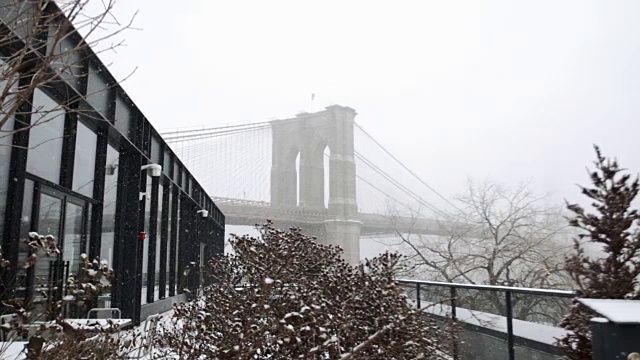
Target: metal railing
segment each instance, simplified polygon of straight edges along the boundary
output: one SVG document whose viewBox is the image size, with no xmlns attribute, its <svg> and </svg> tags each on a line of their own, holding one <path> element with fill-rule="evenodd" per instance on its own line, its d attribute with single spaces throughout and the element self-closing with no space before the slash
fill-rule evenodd
<svg viewBox="0 0 640 360">
<path fill-rule="evenodd" d="M 398 284 L 404 288 L 409 301 L 428 315 L 438 318 L 452 320 L 466 332 L 466 341 L 455 341 L 452 347 L 453 358 L 458 360 L 465 351 L 476 358 L 506 358 L 510 359 L 521 358 L 531 358 L 531 351 L 551 359 L 561 355 L 554 345 L 556 339 L 564 335 L 566 331 L 557 326 L 567 313 L 576 294 L 572 291 L 537 289 L 500 286 L 479 285 L 413 280 L 397 280 Z M 469 348 L 461 348 L 462 344 Z M 483 352 L 484 356 L 478 355 Z"/>
</svg>

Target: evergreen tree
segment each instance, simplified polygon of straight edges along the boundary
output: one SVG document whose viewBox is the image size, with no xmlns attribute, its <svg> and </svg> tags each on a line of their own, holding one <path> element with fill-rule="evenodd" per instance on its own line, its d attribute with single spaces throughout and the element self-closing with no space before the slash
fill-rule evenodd
<svg viewBox="0 0 640 360">
<path fill-rule="evenodd" d="M 640 295 L 637 288 L 640 271 L 640 215 L 637 210 L 630 208 L 638 193 L 640 186 L 638 177 L 633 178 L 613 160 L 604 158 L 596 145 L 597 160 L 595 162 L 596 170 L 590 173 L 591 187 L 581 187 L 582 193 L 590 199 L 594 212 L 588 212 L 578 204 L 571 204 L 567 207 L 574 215 L 569 221 L 570 225 L 580 230 L 574 245 L 576 252 L 566 259 L 566 268 L 578 287 L 577 297 L 603 299 L 639 299 Z M 560 325 L 571 332 L 559 340 L 559 345 L 570 359 L 591 359 L 591 342 L 590 319 L 594 314 L 574 299 L 570 312 Z M 598 244 L 604 255 L 593 259 L 586 255 L 584 249 L 584 241 Z"/>
</svg>

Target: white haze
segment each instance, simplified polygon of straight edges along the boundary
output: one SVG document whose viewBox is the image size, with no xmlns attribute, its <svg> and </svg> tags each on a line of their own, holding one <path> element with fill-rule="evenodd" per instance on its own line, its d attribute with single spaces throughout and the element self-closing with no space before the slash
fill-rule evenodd
<svg viewBox="0 0 640 360">
<path fill-rule="evenodd" d="M 509 185 L 530 177 L 539 191 L 553 193 L 556 200 L 581 201 L 576 184 L 588 182 L 585 170 L 594 157 L 591 144 L 599 144 L 607 155 L 615 156 L 634 173 L 640 170 L 637 136 L 640 131 L 640 36 L 640 2 L 634 1 L 370 1 L 226 1 L 194 0 L 177 3 L 161 3 L 149 0 L 119 1 L 117 15 L 123 19 L 140 9 L 135 25 L 142 30 L 126 32 L 127 46 L 116 53 L 103 55 L 115 74 L 121 78 L 137 67 L 137 72 L 122 85 L 158 129 L 192 126 L 218 126 L 291 116 L 300 110 L 314 111 L 335 103 L 356 108 L 358 122 L 432 186 L 448 196 L 461 191 L 466 177 L 495 179 Z"/>
</svg>

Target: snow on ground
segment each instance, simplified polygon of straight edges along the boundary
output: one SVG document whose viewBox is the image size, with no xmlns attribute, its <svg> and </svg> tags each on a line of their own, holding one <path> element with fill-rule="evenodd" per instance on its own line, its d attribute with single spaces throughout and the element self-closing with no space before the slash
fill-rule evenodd
<svg viewBox="0 0 640 360">
<path fill-rule="evenodd" d="M 8 343 L 0 342 L 0 360 L 22 360 L 26 359 L 24 352 L 24 348 L 27 343 L 26 341 L 13 341 L 15 342 Z M 173 314 L 173 309 L 161 314 L 161 318 L 158 324 L 158 329 L 164 325 L 170 324 L 170 320 Z M 142 321 L 141 324 L 133 329 L 135 331 L 143 332 L 146 325 L 146 321 Z M 144 356 L 139 359 L 142 360 L 151 360 L 145 356 Z"/>
<path fill-rule="evenodd" d="M 16 342 L 18 341 L 10 343 L 3 343 L 0 347 L 0 354 L 3 360 L 21 360 L 26 358 L 23 352 L 24 346 L 28 343 L 24 341 Z"/>
</svg>

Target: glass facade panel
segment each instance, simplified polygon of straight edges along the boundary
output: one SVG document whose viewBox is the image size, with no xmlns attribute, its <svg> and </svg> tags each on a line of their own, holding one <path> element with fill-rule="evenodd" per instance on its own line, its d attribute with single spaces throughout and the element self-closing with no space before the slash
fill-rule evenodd
<svg viewBox="0 0 640 360">
<path fill-rule="evenodd" d="M 29 136 L 29 149 L 27 163 L 27 171 L 33 174 L 55 183 L 59 183 L 60 177 L 60 163 L 62 155 L 62 150 L 64 131 L 64 127 L 65 111 L 55 101 L 37 88 L 34 93 L 33 106 L 33 112 L 31 118 L 32 127 Z"/>
<path fill-rule="evenodd" d="M 162 165 L 161 159 L 162 155 L 162 149 L 160 143 L 160 141 L 154 136 L 152 137 L 151 146 L 151 159 L 152 163 Z"/>
<path fill-rule="evenodd" d="M 84 207 L 80 205 L 71 202 L 67 202 L 66 207 L 64 229 L 64 237 L 61 252 L 62 250 L 62 260 L 69 263 L 69 273 L 77 273 L 79 264 L 80 254 L 84 252 L 82 248 L 82 241 L 84 234 L 83 224 L 84 214 Z"/>
<path fill-rule="evenodd" d="M 9 0 L 2 0 L 0 3 L 0 17 L 5 25 L 11 28 L 14 33 L 24 41 L 28 39 L 33 39 L 34 19 L 32 12 L 25 11 L 24 3 L 19 6 L 8 6 L 11 5 L 15 5 Z"/>
<path fill-rule="evenodd" d="M 29 254 L 29 248 L 24 240 L 28 238 L 28 234 L 32 229 L 32 214 L 34 195 L 34 182 L 30 180 L 26 179 L 25 182 L 23 202 L 22 213 L 20 224 L 20 237 L 18 259 L 18 264 L 24 264 Z M 22 265 L 17 270 L 16 280 L 18 288 L 19 288 L 18 297 L 22 298 L 26 297 L 25 291 L 27 283 L 26 281 L 27 277 L 27 272 Z"/>
<path fill-rule="evenodd" d="M 148 259 L 149 257 L 149 246 L 150 214 L 151 204 L 152 182 L 152 178 L 149 176 L 147 176 L 146 183 L 146 193 L 148 194 L 145 199 L 145 210 L 144 214 L 145 218 L 144 225 L 144 230 L 146 237 L 144 240 L 143 250 L 142 283 L 143 287 L 142 296 L 142 304 L 147 304 L 147 291 L 153 291 L 153 284 L 147 284 L 147 275 L 149 271 L 154 271 L 154 269 L 149 269 Z"/>
<path fill-rule="evenodd" d="M 42 235 L 53 235 L 58 241 L 60 245 L 60 231 L 62 212 L 62 199 L 46 194 L 41 194 L 38 219 L 38 232 Z M 57 260 L 54 258 L 43 257 L 37 261 L 34 267 L 34 284 L 36 288 L 36 301 L 47 292 L 40 291 L 48 288 L 50 262 Z"/>
<path fill-rule="evenodd" d="M 159 288 L 160 263 L 161 261 L 161 244 L 163 240 L 161 228 L 162 222 L 163 195 L 163 186 L 160 184 L 158 187 L 158 203 L 157 226 L 156 251 L 155 262 L 155 292 L 154 299 L 158 300 Z"/>
<path fill-rule="evenodd" d="M 81 53 L 73 50 L 77 47 L 69 36 L 60 39 L 59 24 L 50 24 L 49 45 L 48 43 L 49 51 L 53 52 L 51 67 L 68 83 L 73 86 L 76 90 L 80 91 L 83 77 L 86 76 Z"/>
<path fill-rule="evenodd" d="M 129 107 L 127 103 L 119 94 L 116 98 L 115 121 L 114 125 L 117 130 L 122 134 L 128 138 L 130 137 L 131 117 L 131 112 Z"/>
<path fill-rule="evenodd" d="M 160 261 L 162 257 L 160 255 L 160 248 L 164 239 L 162 237 L 162 201 L 163 189 L 162 185 L 158 185 L 158 220 L 157 227 L 158 235 L 156 238 L 156 278 L 155 290 L 156 288 L 154 299 L 158 300 L 158 294 L 160 293 L 160 289 L 158 286 L 160 278 Z"/>
<path fill-rule="evenodd" d="M 100 74 L 100 70 L 93 66 L 89 66 L 86 99 L 89 104 L 97 111 L 107 118 L 109 105 L 109 94 L 110 90 L 107 83 Z"/>
<path fill-rule="evenodd" d="M 109 265 L 113 267 L 113 252 L 115 232 L 115 221 L 118 179 L 119 152 L 112 146 L 108 144 L 107 149 L 103 208 L 102 232 L 100 258 L 108 261 Z"/>
<path fill-rule="evenodd" d="M 170 266 L 171 252 L 172 222 L 172 213 L 173 187 L 169 184 L 168 193 L 168 201 L 166 209 L 167 213 L 167 247 L 167 251 L 165 259 L 166 263 L 165 272 L 166 270 L 166 290 L 165 292 L 166 296 L 169 296 L 169 290 Z"/>
<path fill-rule="evenodd" d="M 171 169 L 172 171 L 171 164 L 172 164 L 171 157 L 169 151 L 165 150 L 164 152 L 163 163 L 163 173 L 169 177 L 170 178 L 172 178 Z"/>
<path fill-rule="evenodd" d="M 0 238 L 2 238 L 4 231 L 4 225 L 9 176 L 10 170 L 10 163 L 12 140 L 13 139 L 12 134 L 14 127 L 14 120 L 13 116 L 9 116 L 4 124 L 0 127 Z M 0 81 L 0 91 L 4 91 L 7 84 L 6 81 Z M 4 99 L 2 106 L 3 110 L 7 106 L 9 106 L 8 99 Z M 0 112 L 0 121 L 4 120 L 6 116 L 4 112 Z M 2 63 L 0 60 L 0 71 L 3 69 Z"/>
<path fill-rule="evenodd" d="M 88 255 L 92 255 L 94 260 L 96 255 L 90 254 L 91 250 L 92 242 L 96 240 L 92 237 L 92 227 L 91 229 L 92 223 L 91 219 L 94 209 L 94 205 L 88 202 L 86 205 L 87 208 L 85 214 L 85 229 L 82 246 L 82 251 Z"/>
<path fill-rule="evenodd" d="M 89 197 L 93 197 L 93 193 L 97 142 L 97 136 L 94 132 L 81 122 L 77 122 L 77 129 L 76 144 L 74 161 L 73 184 L 73 190 Z"/>
<path fill-rule="evenodd" d="M 175 250 L 176 254 L 175 259 L 175 274 L 176 292 L 177 294 L 182 292 L 182 289 L 178 289 L 178 283 L 180 282 L 181 276 L 179 267 L 180 261 L 179 262 L 180 254 L 180 245 L 181 241 L 180 236 L 180 220 L 181 212 L 180 210 L 181 206 L 180 195 L 180 191 L 177 192 L 178 196 L 173 200 L 177 201 L 177 213 L 175 221 L 176 221 L 176 246 Z"/>
<path fill-rule="evenodd" d="M 174 164 L 174 182 L 179 186 L 181 186 L 181 168 L 180 164 L 176 161 Z"/>
</svg>

